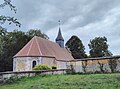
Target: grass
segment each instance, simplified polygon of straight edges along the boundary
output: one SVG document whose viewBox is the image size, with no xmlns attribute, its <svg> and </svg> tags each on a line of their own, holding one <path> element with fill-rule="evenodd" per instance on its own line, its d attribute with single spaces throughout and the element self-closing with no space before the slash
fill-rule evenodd
<svg viewBox="0 0 120 89">
<path fill-rule="evenodd" d="M 82 75 L 84 74 L 79 75 L 75 74 L 77 75 L 53 75 L 39 76 L 35 76 L 30 78 L 26 78 L 20 79 L 11 84 L 6 84 L 0 85 L 0 89 L 120 89 L 120 74 L 118 73 L 114 73 L 116 74 L 88 74 Z"/>
</svg>

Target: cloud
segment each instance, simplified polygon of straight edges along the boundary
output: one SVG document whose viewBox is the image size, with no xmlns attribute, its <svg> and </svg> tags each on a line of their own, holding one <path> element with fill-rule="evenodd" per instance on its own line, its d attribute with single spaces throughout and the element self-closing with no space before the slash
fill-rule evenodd
<svg viewBox="0 0 120 89">
<path fill-rule="evenodd" d="M 119 45 L 120 43 L 120 39 L 119 41 L 120 35 L 120 30 L 119 32 L 120 26 L 120 1 L 118 0 L 91 0 L 93 1 L 89 0 L 34 0 L 36 1 L 30 0 L 22 0 L 24 1 L 18 0 L 13 0 L 12 2 L 17 8 L 17 14 L 12 14 L 12 12 L 7 9 L 3 10 L 2 14 L 9 14 L 13 16 L 17 17 L 22 24 L 22 26 L 20 29 L 20 30 L 25 31 L 32 28 L 39 28 L 51 38 L 49 39 L 54 41 L 54 40 L 57 35 L 58 29 L 58 20 L 61 20 L 61 27 L 63 35 L 65 39 L 65 43 L 72 35 L 77 35 L 83 42 L 85 46 L 87 53 L 89 52 L 88 44 L 90 39 L 92 39 L 96 37 L 97 36 L 106 36 L 108 39 L 108 43 L 110 44 L 110 48 L 109 46 L 111 52 L 116 55 L 120 53 L 118 49 L 120 49 Z M 12 29 L 17 28 L 13 26 L 11 27 L 7 25 L 5 25 L 9 30 Z"/>
</svg>

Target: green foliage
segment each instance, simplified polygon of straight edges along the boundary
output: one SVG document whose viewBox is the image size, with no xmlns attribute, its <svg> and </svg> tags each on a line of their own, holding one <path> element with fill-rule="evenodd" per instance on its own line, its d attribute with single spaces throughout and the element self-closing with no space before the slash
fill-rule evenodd
<svg viewBox="0 0 120 89">
<path fill-rule="evenodd" d="M 7 32 L 6 29 L 1 26 L 0 27 L 0 55 L 2 52 L 1 48 L 2 49 L 3 49 L 3 45 L 2 47 L 3 43 L 2 36 L 6 35 Z"/>
<path fill-rule="evenodd" d="M 7 32 L 7 30 L 1 26 L 0 27 L 0 37 L 6 34 Z"/>
<path fill-rule="evenodd" d="M 13 61 L 12 57 L 27 43 L 30 39 L 26 34 L 25 36 L 25 33 L 21 31 L 15 30 L 12 32 L 7 32 L 6 35 L 5 35 L 1 37 L 0 36 L 1 41 L 0 48 L 0 71 L 11 71 L 13 67 L 12 64 L 13 66 Z"/>
<path fill-rule="evenodd" d="M 19 26 L 20 28 L 21 25 L 17 20 L 16 18 L 8 16 L 5 16 L 1 15 L 0 18 L 0 23 L 3 24 L 7 21 L 9 22 L 9 25 L 13 23 L 17 26 Z"/>
<path fill-rule="evenodd" d="M 20 79 L 11 84 L 4 84 L 0 86 L 0 89 L 119 89 L 120 87 L 120 75 L 119 73 L 117 74 L 87 74 L 85 75 L 81 74 L 77 75 L 79 74 L 73 75 L 47 75 L 43 77 L 41 76 L 35 76 L 30 78 L 26 78 Z"/>
<path fill-rule="evenodd" d="M 20 27 L 21 25 L 17 20 L 16 18 L 10 16 L 0 15 L 0 23 L 1 25 L 5 23 L 7 21 L 9 24 L 14 23 L 15 25 Z M 16 14 L 17 9 L 16 11 L 16 7 L 11 4 L 11 0 L 3 0 L 5 1 L 1 4 L 0 5 L 0 10 L 2 8 L 3 10 L 5 6 L 9 6 L 12 12 L 13 10 Z"/>
<path fill-rule="evenodd" d="M 77 36 L 73 36 L 67 41 L 66 45 L 70 50 L 72 54 L 72 55 L 75 59 L 86 58 L 87 56 L 85 53 L 85 47 L 84 47 L 82 42 Z"/>
<path fill-rule="evenodd" d="M 90 43 L 88 45 L 90 49 L 90 53 L 89 51 L 90 55 L 90 57 L 100 57 L 107 56 L 111 56 L 112 54 L 108 49 L 109 44 L 108 46 L 107 42 L 107 38 L 105 37 L 96 37 L 92 40 L 90 40 Z"/>
<path fill-rule="evenodd" d="M 116 72 L 118 59 L 109 59 L 109 66 L 111 70 L 112 73 Z"/>
<path fill-rule="evenodd" d="M 0 3 L 0 8 L 4 8 L 5 6 L 9 6 L 11 10 L 13 10 L 16 14 L 16 7 L 11 4 L 11 0 L 4 0 L 4 1 L 1 5 Z"/>
<path fill-rule="evenodd" d="M 41 64 L 36 66 L 32 69 L 35 70 L 48 70 L 53 69 L 46 64 Z"/>
<path fill-rule="evenodd" d="M 47 39 L 49 39 L 49 38 L 46 34 L 42 33 L 40 29 L 31 29 L 27 32 L 27 36 L 28 35 L 32 37 L 37 36 Z"/>
</svg>

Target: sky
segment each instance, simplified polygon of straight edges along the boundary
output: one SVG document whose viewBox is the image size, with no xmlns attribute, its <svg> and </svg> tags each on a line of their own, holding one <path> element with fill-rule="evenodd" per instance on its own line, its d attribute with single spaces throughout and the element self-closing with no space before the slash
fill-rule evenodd
<svg viewBox="0 0 120 89">
<path fill-rule="evenodd" d="M 59 26 L 58 24 L 58 20 L 61 20 L 61 24 L 60 26 L 65 43 L 73 35 L 75 35 L 79 37 L 82 41 L 84 46 L 85 46 L 85 50 L 87 54 L 89 53 L 89 49 L 88 45 L 91 39 L 93 39 L 100 36 L 101 37 L 105 36 L 107 38 L 109 46 L 109 50 L 114 54 L 112 55 L 120 55 L 120 0 L 12 0 L 12 4 L 16 6 L 17 10 L 17 12 L 16 14 L 7 7 L 6 7 L 3 9 L 1 9 L 1 15 L 8 15 L 16 17 L 21 24 L 22 24 L 20 28 L 15 26 L 16 25 L 8 25 L 8 23 L 6 23 L 2 26 L 6 28 L 7 28 L 8 31 L 12 31 L 15 29 L 17 29 L 25 32 L 29 30 L 30 29 L 41 29 L 42 32 L 46 34 L 47 34 L 51 41 L 54 41 L 57 35 Z M 4 1 L 2 0 L 0 2 L 1 3 Z"/>
</svg>

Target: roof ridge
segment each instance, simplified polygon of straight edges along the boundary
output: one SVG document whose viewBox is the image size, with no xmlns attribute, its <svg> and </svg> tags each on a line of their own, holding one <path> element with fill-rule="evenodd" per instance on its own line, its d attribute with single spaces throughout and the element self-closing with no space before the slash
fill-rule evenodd
<svg viewBox="0 0 120 89">
<path fill-rule="evenodd" d="M 32 41 L 29 49 L 27 55 L 28 56 L 32 47 L 33 43 L 34 40 L 30 40 Z M 33 37 L 33 39 L 34 39 L 34 38 Z"/>
</svg>

